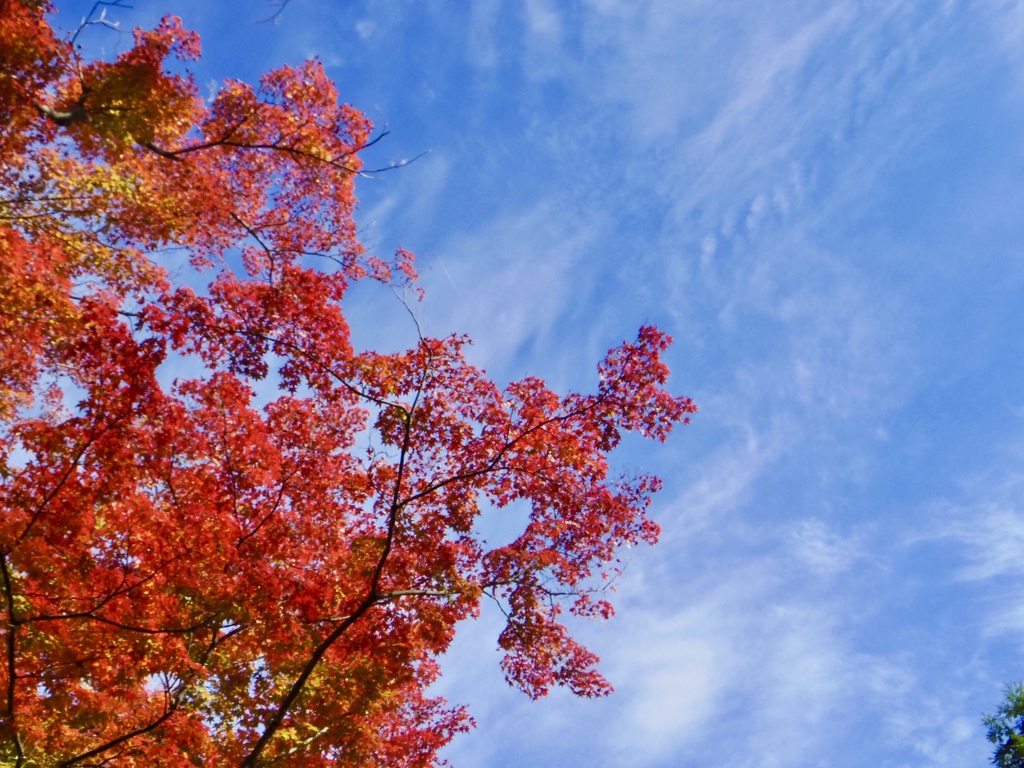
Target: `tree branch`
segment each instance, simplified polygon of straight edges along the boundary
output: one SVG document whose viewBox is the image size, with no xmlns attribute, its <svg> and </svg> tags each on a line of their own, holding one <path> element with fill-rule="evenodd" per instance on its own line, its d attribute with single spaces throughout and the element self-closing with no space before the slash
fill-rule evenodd
<svg viewBox="0 0 1024 768">
<path fill-rule="evenodd" d="M 170 701 L 164 713 L 158 718 L 147 725 L 129 732 L 111 740 L 93 749 L 57 764 L 57 768 L 66 768 L 98 755 L 130 740 L 155 730 L 173 715 L 177 708 L 177 696 L 173 696 Z"/>
<path fill-rule="evenodd" d="M 8 682 L 6 694 L 6 714 L 5 719 L 10 730 L 17 754 L 16 766 L 23 766 L 24 756 L 23 746 L 17 728 L 15 716 L 15 697 L 17 676 L 16 671 L 16 633 L 20 623 L 15 614 L 13 587 L 7 560 L 7 554 L 3 552 L 0 556 L 0 574 L 2 574 L 4 595 L 7 607 L 9 629 L 7 634 L 6 657 L 8 672 Z"/>
</svg>

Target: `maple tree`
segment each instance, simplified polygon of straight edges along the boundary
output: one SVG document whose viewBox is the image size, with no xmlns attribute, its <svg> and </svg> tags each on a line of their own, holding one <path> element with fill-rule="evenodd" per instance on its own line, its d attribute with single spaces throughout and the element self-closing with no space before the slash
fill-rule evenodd
<svg viewBox="0 0 1024 768">
<path fill-rule="evenodd" d="M 463 358 L 464 337 L 422 338 L 407 352 L 353 350 L 341 302 L 350 283 L 365 278 L 416 288 L 412 256 L 403 250 L 387 261 L 367 254 L 356 240 L 354 182 L 361 168 L 358 153 L 374 141 L 369 120 L 339 99 L 318 61 L 271 71 L 255 87 L 230 81 L 206 104 L 181 63 L 199 57 L 198 38 L 170 16 L 113 61 L 84 61 L 71 40 L 54 33 L 40 0 L 0 0 L 0 621 L 0 764 L 17 766 L 432 765 L 441 747 L 471 723 L 464 709 L 427 694 L 458 621 L 477 615 L 485 597 L 501 605 L 507 620 L 499 639 L 507 681 L 536 698 L 558 684 L 587 697 L 609 692 L 591 653 L 571 638 L 559 615 L 610 616 L 601 585 L 615 570 L 617 548 L 658 537 L 645 509 L 660 483 L 651 476 L 611 477 L 607 457 L 626 430 L 661 440 L 696 407 L 666 392 L 665 335 L 649 326 L 601 362 L 596 393 L 559 396 L 533 377 L 500 388 Z M 481 536 L 481 514 L 517 503 L 529 505 L 529 521 L 513 542 L 490 548 Z M 275 397 L 257 397 L 254 385 L 265 380 L 277 386 Z M 174 368 L 187 364 L 198 375 L 169 381 Z"/>
</svg>

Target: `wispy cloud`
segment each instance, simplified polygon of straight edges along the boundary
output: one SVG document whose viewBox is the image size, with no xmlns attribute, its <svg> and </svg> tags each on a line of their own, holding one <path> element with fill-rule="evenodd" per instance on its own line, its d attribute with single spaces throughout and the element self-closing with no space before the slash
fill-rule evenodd
<svg viewBox="0 0 1024 768">
<path fill-rule="evenodd" d="M 984 633 L 989 636 L 1009 635 L 1018 646 L 1024 644 L 1024 598 L 1021 591 L 1024 586 L 1024 516 L 1024 443 L 1019 436 L 996 452 L 997 457 L 987 469 L 962 475 L 957 495 L 934 500 L 932 510 L 939 522 L 925 539 L 953 542 L 957 547 L 951 565 L 955 569 L 951 576 L 968 582 L 977 589 L 979 609 L 982 613 Z"/>
<path fill-rule="evenodd" d="M 476 343 L 472 355 L 475 362 L 500 375 L 522 366 L 522 353 L 550 344 L 567 350 L 579 371 L 583 350 L 592 353 L 584 370 L 590 372 L 603 350 L 593 348 L 589 340 L 581 351 L 578 338 L 569 337 L 563 330 L 565 313 L 588 306 L 593 286 L 584 264 L 601 228 L 584 218 L 566 217 L 565 201 L 548 198 L 489 220 L 474 230 L 454 234 L 420 260 L 427 275 L 430 298 L 424 309 L 425 320 L 432 333 L 469 328 Z M 567 365 L 563 373 L 571 375 Z"/>
<path fill-rule="evenodd" d="M 787 537 L 793 554 L 800 563 L 806 566 L 813 575 L 822 578 L 833 577 L 848 570 L 866 555 L 864 545 L 855 538 L 843 537 L 822 520 L 813 518 L 800 521 L 789 532 Z"/>
</svg>

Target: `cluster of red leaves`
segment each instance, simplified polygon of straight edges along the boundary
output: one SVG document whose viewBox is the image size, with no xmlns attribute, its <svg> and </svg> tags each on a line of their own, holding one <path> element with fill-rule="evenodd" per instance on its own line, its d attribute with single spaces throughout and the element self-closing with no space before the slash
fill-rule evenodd
<svg viewBox="0 0 1024 768">
<path fill-rule="evenodd" d="M 170 17 L 112 63 L 80 61 L 72 44 L 53 35 L 39 0 L 0 0 L 0 580 L 0 764 L 17 766 L 164 765 L 425 766 L 469 720 L 463 709 L 425 695 L 459 620 L 475 616 L 485 595 L 500 603 L 509 619 L 499 639 L 508 680 L 536 698 L 557 684 L 589 697 L 609 691 L 592 654 L 572 640 L 558 618 L 563 606 L 582 616 L 609 616 L 595 573 L 614 571 L 617 548 L 658 536 L 644 511 L 659 482 L 647 476 L 611 480 L 606 457 L 625 429 L 660 439 L 695 406 L 665 392 L 664 335 L 649 327 L 602 362 L 597 394 L 560 397 L 533 378 L 500 389 L 462 358 L 462 338 L 424 339 L 406 353 L 354 353 L 341 304 L 348 283 L 361 277 L 415 281 L 411 255 L 401 250 L 391 263 L 365 256 L 355 238 L 353 182 L 372 127 L 360 113 L 342 104 L 318 62 L 270 72 L 256 89 L 232 81 L 206 106 L 188 77 L 166 71 L 166 57 L 198 57 L 198 39 Z M 518 501 L 532 509 L 525 530 L 510 544 L 490 549 L 480 535 L 481 508 L 500 509 Z M 192 266 L 175 265 L 198 290 L 170 280 L 155 253 L 187 252 Z M 253 385 L 269 377 L 280 386 L 276 399 L 256 398 Z M 198 374 L 167 383 L 168 357 Z"/>
</svg>

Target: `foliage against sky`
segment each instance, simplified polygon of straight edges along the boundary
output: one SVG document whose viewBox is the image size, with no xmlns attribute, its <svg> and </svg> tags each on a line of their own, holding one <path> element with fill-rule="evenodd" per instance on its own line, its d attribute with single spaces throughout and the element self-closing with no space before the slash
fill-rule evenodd
<svg viewBox="0 0 1024 768">
<path fill-rule="evenodd" d="M 537 699 L 558 685 L 586 698 L 611 692 L 593 654 L 572 638 L 559 614 L 608 619 L 613 612 L 604 592 L 620 570 L 619 549 L 658 538 L 658 527 L 645 513 L 661 482 L 644 472 L 610 473 L 606 457 L 628 431 L 661 441 L 695 406 L 665 391 L 667 336 L 649 325 L 599 363 L 595 394 L 556 395 L 534 376 L 499 387 L 463 358 L 464 336 L 418 337 L 406 352 L 354 349 L 341 303 L 350 285 L 366 279 L 417 295 L 413 255 L 400 248 L 389 261 L 366 252 L 356 237 L 354 180 L 363 171 L 359 153 L 374 143 L 371 122 L 339 98 L 318 60 L 272 69 L 254 85 L 230 79 L 205 100 L 186 66 L 199 57 L 199 37 L 168 15 L 114 56 L 91 59 L 76 48 L 77 36 L 54 34 L 39 3 L 9 0 L 0 7 L 0 167 L 2 175 L 0 313 L 0 648 L 0 756 L 6 765 L 433 765 L 439 749 L 472 722 L 464 709 L 428 692 L 458 622 L 477 615 L 483 599 L 495 602 L 507 620 L 497 639 L 506 681 Z M 508 508 L 528 509 L 522 528 L 510 540 L 488 545 L 478 518 Z"/>
</svg>

